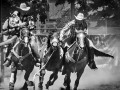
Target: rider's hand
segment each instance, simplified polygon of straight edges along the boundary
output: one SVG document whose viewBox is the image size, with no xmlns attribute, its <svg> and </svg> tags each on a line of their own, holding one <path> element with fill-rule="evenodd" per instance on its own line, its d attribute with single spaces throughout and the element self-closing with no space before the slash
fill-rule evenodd
<svg viewBox="0 0 120 90">
<path fill-rule="evenodd" d="M 21 22 L 17 25 L 20 27 L 23 27 L 27 24 L 25 22 Z"/>
</svg>

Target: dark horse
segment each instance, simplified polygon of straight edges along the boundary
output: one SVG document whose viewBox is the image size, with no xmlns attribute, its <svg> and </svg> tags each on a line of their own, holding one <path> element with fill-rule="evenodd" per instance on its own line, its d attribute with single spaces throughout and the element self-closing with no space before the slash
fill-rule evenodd
<svg viewBox="0 0 120 90">
<path fill-rule="evenodd" d="M 10 90 L 14 90 L 14 86 L 16 81 L 17 70 L 25 70 L 25 74 L 24 77 L 25 81 L 24 85 L 22 89 L 23 90 L 25 89 L 26 90 L 28 89 L 27 86 L 32 86 L 33 84 L 33 82 L 28 80 L 31 72 L 33 71 L 35 63 L 34 56 L 33 58 L 30 42 L 30 32 L 28 28 L 22 28 L 20 31 L 20 36 L 13 47 L 13 49 L 11 51 L 11 56 L 12 54 L 11 61 L 12 59 L 11 70 L 11 75 L 10 79 L 9 88 Z"/>
<path fill-rule="evenodd" d="M 70 46 L 67 51 L 66 53 L 64 66 L 63 73 L 64 75 L 65 73 L 64 85 L 66 86 L 66 90 L 70 90 L 70 84 L 71 80 L 70 77 L 72 72 L 76 72 L 77 76 L 76 81 L 75 79 L 74 90 L 77 90 L 78 84 L 79 86 L 79 81 L 83 73 L 85 68 L 88 63 L 89 58 L 88 57 L 88 51 L 85 41 L 85 37 L 86 37 L 84 32 L 80 32 L 76 34 L 76 38 L 74 38 L 74 41 L 71 45 L 70 43 L 72 42 L 68 42 L 72 40 L 66 40 L 66 41 Z M 101 56 L 112 57 L 111 55 L 105 54 L 101 52 L 97 51 L 95 51 L 96 53 L 94 53 L 98 56 Z M 101 55 L 99 54 L 98 53 L 101 53 Z"/>
<path fill-rule="evenodd" d="M 49 36 L 47 42 L 47 51 L 43 59 L 44 64 L 41 68 L 39 72 L 40 72 L 44 69 L 48 71 L 52 71 L 54 73 L 51 74 L 49 79 L 46 85 L 46 89 L 50 88 L 48 87 L 52 85 L 53 85 L 56 80 L 58 77 L 58 72 L 61 70 L 63 63 L 62 59 L 63 61 L 63 51 L 61 47 L 59 42 L 58 33 L 57 32 L 55 33 L 54 34 Z"/>
<path fill-rule="evenodd" d="M 50 39 L 50 42 L 47 43 L 49 43 L 48 52 L 51 53 L 47 56 L 50 56 L 46 65 L 45 69 L 49 71 L 52 71 L 53 72 L 50 76 L 49 80 L 46 85 L 46 87 L 48 90 L 49 86 L 53 85 L 55 81 L 56 81 L 58 77 L 58 73 L 61 69 L 63 64 L 63 50 L 61 46 L 60 45 L 58 36 L 59 36 L 57 32 L 55 32 Z"/>
</svg>

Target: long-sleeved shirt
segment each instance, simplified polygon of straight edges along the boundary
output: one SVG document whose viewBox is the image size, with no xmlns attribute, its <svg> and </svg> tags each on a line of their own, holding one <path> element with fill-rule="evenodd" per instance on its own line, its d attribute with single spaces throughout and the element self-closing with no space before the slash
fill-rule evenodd
<svg viewBox="0 0 120 90">
<path fill-rule="evenodd" d="M 15 27 L 17 25 L 20 23 L 20 19 L 21 18 L 17 17 L 12 18 L 14 17 L 9 17 L 9 19 L 7 19 L 4 23 L 2 29 L 3 27 L 3 31 L 4 30 Z"/>
<path fill-rule="evenodd" d="M 87 32 L 88 34 L 87 25 L 85 21 L 82 21 L 82 24 L 84 24 L 83 28 L 81 25 L 80 27 L 78 23 L 78 25 L 76 24 L 76 20 L 71 20 L 73 21 L 68 22 L 63 28 L 60 33 L 60 40 L 62 40 L 65 33 L 67 33 L 69 31 L 70 34 L 70 28 L 73 24 L 75 28 L 78 29 L 85 30 L 87 35 Z"/>
</svg>

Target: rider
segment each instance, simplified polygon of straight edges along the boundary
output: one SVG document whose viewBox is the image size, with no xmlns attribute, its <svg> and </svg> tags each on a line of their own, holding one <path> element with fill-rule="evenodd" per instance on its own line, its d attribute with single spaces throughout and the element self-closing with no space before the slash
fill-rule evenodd
<svg viewBox="0 0 120 90">
<path fill-rule="evenodd" d="M 75 29 L 80 30 L 82 30 L 86 32 L 86 36 L 87 35 L 88 29 L 87 28 L 87 24 L 85 20 L 84 15 L 83 13 L 78 13 L 77 17 L 76 15 L 75 18 L 75 19 L 71 21 L 63 27 L 63 28 L 60 33 L 60 40 L 63 41 L 63 37 L 65 33 L 69 31 L 69 36 L 73 38 L 75 41 L 76 36 L 75 31 Z M 88 64 L 91 69 L 97 69 L 94 59 L 94 52 L 93 47 L 94 47 L 92 43 L 92 41 L 90 41 L 87 37 L 85 41 L 87 42 L 85 42 L 88 48 L 89 55 L 88 53 L 89 60 L 89 64 Z M 72 39 L 71 41 L 73 41 Z"/>
<path fill-rule="evenodd" d="M 19 27 L 18 29 L 19 26 L 25 24 L 21 22 L 20 17 L 20 13 L 18 11 L 14 11 L 11 16 L 12 17 L 10 17 L 4 22 L 3 26 L 2 30 L 3 28 L 3 34 L 8 35 L 8 39 L 5 41 L 1 43 L 0 42 L 0 46 L 7 45 L 8 45 L 6 56 L 6 59 L 4 64 L 2 64 L 8 67 L 11 63 L 11 59 L 10 61 L 11 55 L 10 51 L 11 49 L 11 45 L 15 43 L 16 40 L 19 35 L 18 33 L 19 31 Z"/>
<path fill-rule="evenodd" d="M 24 16 L 24 12 L 27 12 L 30 8 L 31 7 L 27 7 L 25 3 L 21 3 L 20 6 L 20 10 L 22 11 L 14 11 L 12 15 L 9 19 L 7 19 L 3 25 L 3 30 L 6 31 L 7 30 L 11 32 L 12 33 L 7 33 L 13 38 L 11 38 L 1 43 L 0 42 L 0 46 L 6 45 L 6 44 L 10 45 L 10 44 L 14 43 L 19 35 L 19 28 L 20 26 L 24 26 L 27 25 L 26 21 L 26 17 Z M 11 53 L 10 52 L 11 48 L 8 47 L 8 49 L 7 54 L 10 54 L 8 55 L 7 56 L 4 64 L 2 65 L 6 65 L 4 66 L 9 67 L 11 63 Z M 11 31 L 12 29 L 12 32 Z"/>
<path fill-rule="evenodd" d="M 25 4 L 27 3 L 22 3 L 20 4 L 20 8 L 21 16 L 20 17 L 22 22 L 25 22 L 25 27 L 26 25 L 29 29 L 30 30 L 34 30 L 35 28 L 35 24 L 33 16 L 30 14 L 34 14 L 30 12 L 32 12 L 32 8 L 34 7 L 29 7 Z M 35 52 L 33 48 L 34 46 L 31 45 L 32 55 L 34 56 L 35 62 L 37 64 L 35 64 L 37 67 L 39 62 L 38 57 Z"/>
</svg>

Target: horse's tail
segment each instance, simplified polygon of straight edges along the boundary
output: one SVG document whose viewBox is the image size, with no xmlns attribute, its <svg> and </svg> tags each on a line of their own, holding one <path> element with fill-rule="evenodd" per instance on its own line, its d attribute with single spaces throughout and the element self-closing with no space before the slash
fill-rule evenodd
<svg viewBox="0 0 120 90">
<path fill-rule="evenodd" d="M 99 56 L 108 57 L 114 58 L 114 56 L 107 54 L 98 50 L 94 48 L 94 52 L 95 56 Z"/>
</svg>

